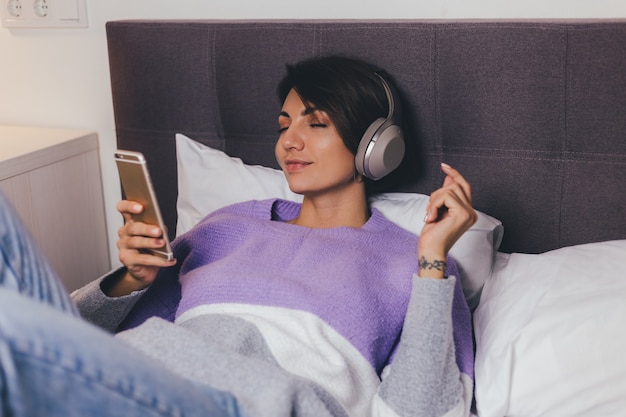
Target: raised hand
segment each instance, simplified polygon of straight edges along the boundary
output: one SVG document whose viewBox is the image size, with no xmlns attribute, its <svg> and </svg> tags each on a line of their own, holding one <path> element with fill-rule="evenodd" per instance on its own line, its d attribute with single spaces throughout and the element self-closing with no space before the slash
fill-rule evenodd
<svg viewBox="0 0 626 417">
<path fill-rule="evenodd" d="M 150 285 L 154 280 L 160 268 L 174 265 L 176 260 L 168 261 L 156 256 L 143 252 L 142 249 L 151 248 L 159 248 L 164 244 L 162 230 L 156 226 L 134 221 L 132 215 L 140 213 L 144 208 L 137 202 L 122 200 L 117 205 L 117 210 L 123 215 L 125 223 L 118 231 L 118 237 L 117 246 L 119 250 L 119 258 L 123 265 L 127 268 L 127 272 L 113 285 L 106 291 L 109 296 L 118 296 L 127 295 L 134 291 L 140 290 Z"/>
<path fill-rule="evenodd" d="M 431 194 L 423 227 L 420 237 L 417 253 L 419 264 L 419 275 L 424 277 L 443 278 L 445 274 L 446 260 L 448 252 L 454 244 L 477 220 L 477 215 L 472 206 L 471 186 L 458 171 L 446 164 L 442 164 L 441 169 L 446 175 L 443 186 Z"/>
</svg>

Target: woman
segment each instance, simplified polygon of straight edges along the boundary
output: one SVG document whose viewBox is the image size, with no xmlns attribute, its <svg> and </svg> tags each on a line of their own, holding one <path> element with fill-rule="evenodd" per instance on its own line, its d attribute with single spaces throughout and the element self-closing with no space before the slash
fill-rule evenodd
<svg viewBox="0 0 626 417">
<path fill-rule="evenodd" d="M 98 342 L 115 351 L 121 368 L 127 362 L 131 379 L 136 369 L 157 374 L 154 389 L 167 405 L 193 404 L 208 389 L 213 404 L 197 403 L 196 408 L 255 416 L 430 415 L 468 415 L 472 395 L 470 315 L 463 299 L 453 262 L 446 257 L 451 246 L 475 221 L 469 185 L 457 171 L 446 165 L 441 165 L 446 177 L 442 188 L 433 193 L 420 240 L 391 223 L 367 205 L 366 181 L 355 170 L 355 156 L 361 137 L 371 122 L 388 113 L 389 102 L 378 70 L 357 60 L 332 57 L 306 61 L 290 68 L 278 90 L 282 102 L 276 156 L 292 190 L 303 195 L 302 205 L 279 200 L 242 203 L 216 211 L 174 242 L 176 260 L 169 262 L 140 252 L 142 248 L 161 246 L 161 231 L 149 225 L 133 222 L 131 215 L 142 210 L 136 203 L 124 201 L 117 206 L 126 221 L 119 233 L 120 260 L 126 267 L 77 291 L 73 296 L 83 316 L 107 329 L 127 328 L 114 339 Z M 163 391 L 161 369 L 175 387 L 185 387 L 191 394 Z M 133 361 L 125 362 L 121 339 L 137 349 L 128 349 Z M 158 364 L 145 369 L 150 356 Z M 86 363 L 99 361 L 90 356 Z"/>
</svg>

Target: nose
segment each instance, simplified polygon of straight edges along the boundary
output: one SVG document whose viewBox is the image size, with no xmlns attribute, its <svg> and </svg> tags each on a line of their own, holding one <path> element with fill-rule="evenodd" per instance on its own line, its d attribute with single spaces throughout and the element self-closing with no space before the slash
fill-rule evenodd
<svg viewBox="0 0 626 417">
<path fill-rule="evenodd" d="M 283 130 L 279 138 L 279 144 L 286 150 L 302 150 L 304 146 L 304 141 L 302 135 L 294 124 Z"/>
</svg>

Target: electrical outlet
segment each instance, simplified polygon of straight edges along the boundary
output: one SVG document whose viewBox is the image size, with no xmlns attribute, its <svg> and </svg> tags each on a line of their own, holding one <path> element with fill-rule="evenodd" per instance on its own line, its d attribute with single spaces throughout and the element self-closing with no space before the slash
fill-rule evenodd
<svg viewBox="0 0 626 417">
<path fill-rule="evenodd" d="M 33 4 L 33 11 L 36 17 L 41 18 L 47 18 L 49 15 L 50 10 L 49 9 L 49 5 L 48 0 L 35 0 Z"/>
<path fill-rule="evenodd" d="M 4 27 L 9 28 L 84 28 L 88 26 L 86 8 L 86 0 L 0 0 L 3 4 L 0 9 L 2 13 L 2 23 Z"/>
<path fill-rule="evenodd" d="M 6 6 L 6 11 L 8 18 L 16 19 L 20 19 L 23 18 L 22 4 L 20 0 L 8 0 Z M 4 9 L 3 12 L 5 12 Z M 4 17 L 3 20 L 4 22 Z"/>
</svg>

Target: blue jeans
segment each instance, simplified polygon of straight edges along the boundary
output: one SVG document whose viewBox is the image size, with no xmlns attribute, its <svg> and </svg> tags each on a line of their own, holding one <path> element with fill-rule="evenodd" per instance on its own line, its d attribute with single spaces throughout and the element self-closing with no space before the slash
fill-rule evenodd
<svg viewBox="0 0 626 417">
<path fill-rule="evenodd" d="M 108 333 L 88 323 L 81 318 L 64 288 L 5 199 L 0 192 L 0 330 L 0 417 L 113 416 L 240 416 L 235 399 L 231 395 L 180 377 Z"/>
</svg>

